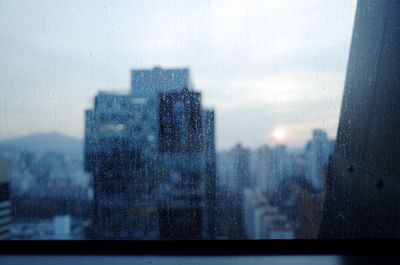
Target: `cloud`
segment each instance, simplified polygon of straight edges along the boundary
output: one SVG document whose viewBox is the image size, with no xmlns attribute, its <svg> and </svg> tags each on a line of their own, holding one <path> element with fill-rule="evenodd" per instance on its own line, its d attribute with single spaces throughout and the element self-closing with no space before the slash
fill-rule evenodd
<svg viewBox="0 0 400 265">
<path fill-rule="evenodd" d="M 313 126 L 322 127 L 334 133 L 339 110 L 356 1 L 342 0 L 310 1 L 286 0 L 255 0 L 185 1 L 181 0 L 163 1 L 33 1 L 2 1 L 0 11 L 0 55 L 2 62 L 0 69 L 0 85 L 3 105 L 0 109 L 0 139 L 36 131 L 51 131 L 58 129 L 72 136 L 83 137 L 83 114 L 98 90 L 129 89 L 129 70 L 133 68 L 146 68 L 158 65 L 165 67 L 190 67 L 195 85 L 202 93 L 203 101 L 206 106 L 215 108 L 217 112 L 217 148 L 227 148 L 239 141 L 249 145 L 256 146 L 265 142 L 265 134 L 276 126 L 284 125 L 292 129 L 294 142 L 299 145 L 309 137 L 306 132 Z"/>
</svg>

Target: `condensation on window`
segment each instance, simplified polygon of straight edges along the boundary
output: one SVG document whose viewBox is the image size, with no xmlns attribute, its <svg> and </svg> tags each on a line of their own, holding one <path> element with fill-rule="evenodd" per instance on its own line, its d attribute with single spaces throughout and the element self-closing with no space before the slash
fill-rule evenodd
<svg viewBox="0 0 400 265">
<path fill-rule="evenodd" d="M 398 150 L 383 141 L 393 138 L 399 127 L 385 114 L 386 106 L 398 106 L 396 96 L 397 78 L 388 71 L 379 72 L 384 63 L 396 69 L 397 64 L 390 54 L 396 55 L 399 5 L 387 0 L 379 4 L 359 3 L 355 0 L 297 1 L 254 0 L 180 1 L 176 0 L 118 1 L 10 1 L 0 3 L 0 180 L 0 239 L 108 239 L 141 240 L 206 239 L 311 239 L 322 237 L 359 237 L 347 231 L 373 229 L 365 223 L 352 222 L 348 214 L 353 209 L 362 216 L 373 209 L 376 234 L 364 233 L 367 238 L 397 230 L 394 225 L 381 221 L 395 215 L 396 204 L 381 208 L 368 194 L 381 198 L 379 192 L 388 188 L 391 200 L 396 201 L 397 180 L 387 176 L 398 169 L 392 167 L 398 159 Z M 381 173 L 364 176 L 373 186 L 359 185 L 354 180 L 348 188 L 335 188 L 352 181 L 333 176 L 353 173 L 354 179 L 363 178 L 358 172 L 364 168 Z M 372 105 L 362 97 L 363 93 L 379 100 L 374 108 L 383 114 L 362 120 L 361 110 L 367 111 Z M 375 18 L 370 28 L 376 33 L 375 44 L 370 44 L 371 35 L 356 23 L 367 17 Z M 361 207 L 361 200 L 343 200 L 336 205 L 335 199 L 358 193 L 371 207 Z M 385 118 L 385 133 L 379 130 L 379 117 Z M 326 218 L 343 223 L 343 228 L 327 222 Z M 390 99 L 376 97 L 383 88 Z M 363 136 L 361 128 L 371 129 L 369 136 Z M 371 69 L 358 72 L 365 65 L 372 65 Z M 367 91 L 354 88 L 362 83 Z M 357 140 L 364 140 L 365 145 L 357 145 Z M 393 116 L 397 109 L 393 107 L 389 111 Z"/>
</svg>

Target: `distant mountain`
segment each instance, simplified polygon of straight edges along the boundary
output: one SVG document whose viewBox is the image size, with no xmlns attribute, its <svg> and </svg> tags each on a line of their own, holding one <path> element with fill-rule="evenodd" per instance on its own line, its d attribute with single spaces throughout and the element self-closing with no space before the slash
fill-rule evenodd
<svg viewBox="0 0 400 265">
<path fill-rule="evenodd" d="M 83 140 L 67 136 L 57 133 L 37 133 L 33 134 L 24 136 L 0 141 L 0 147 L 12 148 L 14 149 L 32 152 L 36 153 L 51 152 L 58 152 L 66 154 L 70 154 L 79 155 L 83 154 Z"/>
</svg>

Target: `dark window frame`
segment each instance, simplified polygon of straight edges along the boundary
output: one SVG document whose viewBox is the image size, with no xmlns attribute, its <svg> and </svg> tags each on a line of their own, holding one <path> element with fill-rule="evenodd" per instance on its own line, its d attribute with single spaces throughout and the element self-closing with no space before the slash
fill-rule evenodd
<svg viewBox="0 0 400 265">
<path fill-rule="evenodd" d="M 321 240 L 315 239 L 309 240 L 295 239 L 293 240 L 154 240 L 146 240 L 142 241 L 138 240 L 25 240 L 8 240 L 0 241 L 0 255 L 106 255 L 123 255 L 144 256 L 149 255 L 172 256 L 237 256 L 260 255 L 350 255 L 363 256 L 392 255 L 396 256 L 400 255 L 398 249 L 400 239 L 357 239 Z"/>
</svg>

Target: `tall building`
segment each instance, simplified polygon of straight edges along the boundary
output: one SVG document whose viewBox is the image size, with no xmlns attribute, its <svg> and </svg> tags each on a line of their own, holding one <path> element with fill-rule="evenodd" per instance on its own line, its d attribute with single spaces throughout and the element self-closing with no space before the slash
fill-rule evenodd
<svg viewBox="0 0 400 265">
<path fill-rule="evenodd" d="M 190 76 L 190 72 L 188 68 L 176 69 L 164 69 L 160 67 L 154 67 L 153 69 L 149 69 L 131 70 L 131 90 L 133 94 L 139 91 L 142 91 L 149 94 L 156 93 L 182 90 L 183 88 L 192 89 L 192 85 Z"/>
<path fill-rule="evenodd" d="M 322 192 L 305 188 L 301 188 L 299 193 L 297 197 L 297 205 L 298 209 L 297 224 L 296 238 L 301 239 L 318 239 L 319 228 L 322 217 L 322 211 L 323 207 L 324 195 Z"/>
<path fill-rule="evenodd" d="M 245 189 L 244 192 L 244 199 L 243 203 L 244 207 L 244 223 L 246 238 L 249 239 L 263 239 L 261 231 L 263 229 L 262 224 L 262 219 L 266 214 L 268 210 L 268 203 L 264 195 L 257 190 Z"/>
<path fill-rule="evenodd" d="M 266 145 L 262 146 L 255 151 L 254 172 L 254 177 L 257 189 L 267 192 L 269 194 L 276 192 L 279 186 L 284 179 L 291 175 L 292 166 L 289 162 L 291 161 L 290 157 L 287 152 L 286 145 L 278 145 L 272 148 Z"/>
<path fill-rule="evenodd" d="M 272 182 L 271 180 L 272 187 L 270 187 L 270 190 L 276 191 L 276 190 L 278 186 L 283 180 L 289 176 L 289 157 L 287 151 L 287 149 L 285 145 L 278 145 L 274 147 L 273 152 L 273 176 L 274 180 Z"/>
<path fill-rule="evenodd" d="M 271 190 L 275 185 L 273 175 L 273 150 L 269 146 L 265 145 L 256 149 L 255 153 L 254 174 L 255 179 L 256 183 L 256 187 L 264 191 Z"/>
<path fill-rule="evenodd" d="M 211 239 L 215 239 L 217 226 L 216 221 L 217 214 L 216 201 L 217 188 L 216 165 L 216 160 L 215 137 L 215 114 L 214 110 L 203 110 L 202 114 L 203 114 L 202 120 L 203 122 L 203 136 L 205 176 L 205 193 L 206 203 L 207 219 L 206 221 L 208 229 L 208 234 L 207 238 Z"/>
<path fill-rule="evenodd" d="M 11 184 L 11 165 L 10 161 L 4 158 L 0 157 L 0 240 L 10 239 L 11 235 L 10 236 L 9 226 L 11 223 L 12 219 L 11 200 L 10 196 Z"/>
<path fill-rule="evenodd" d="M 184 154 L 197 153 L 201 151 L 203 147 L 202 142 L 202 112 L 199 92 L 190 91 L 185 88 L 180 91 L 165 92 L 160 94 L 159 123 L 159 152 L 167 154 Z"/>
<path fill-rule="evenodd" d="M 400 1 L 390 0 L 374 1 L 373 0 L 358 1 L 351 45 L 335 150 L 330 160 L 327 177 L 327 194 L 320 234 L 320 238 L 398 238 L 400 234 L 399 174 L 400 170 L 400 128 L 399 124 L 400 102 L 400 80 L 399 76 L 400 62 L 400 15 Z"/>
<path fill-rule="evenodd" d="M 160 93 L 159 121 L 159 151 L 164 162 L 165 169 L 171 180 L 171 189 L 160 203 L 159 216 L 160 214 L 160 239 L 198 239 L 206 237 L 206 228 L 204 223 L 206 216 L 205 179 L 203 157 L 202 114 L 200 93 L 186 89 L 179 91 L 173 91 Z"/>
<path fill-rule="evenodd" d="M 152 126 L 153 122 L 152 112 L 146 98 L 132 95 L 122 95 L 103 93 L 96 95 L 94 109 L 86 111 L 85 152 L 85 169 L 92 174 L 94 183 L 94 199 L 93 228 L 90 237 L 105 239 L 158 239 L 157 213 L 156 204 L 153 198 L 157 182 L 156 175 L 156 136 Z"/>
<path fill-rule="evenodd" d="M 226 184 L 228 185 L 226 190 L 220 195 L 230 199 L 220 206 L 220 207 L 225 209 L 219 209 L 220 212 L 225 212 L 229 215 L 228 221 L 222 222 L 220 220 L 224 220 L 224 216 L 220 216 L 219 219 L 225 228 L 227 238 L 234 239 L 245 239 L 244 222 L 244 190 L 253 186 L 250 170 L 250 150 L 244 147 L 240 144 L 236 144 L 226 155 L 227 161 L 219 160 L 219 163 L 224 163 Z M 223 169 L 220 164 L 220 170 Z"/>
<path fill-rule="evenodd" d="M 131 93 L 127 95 L 100 93 L 96 96 L 94 109 L 86 111 L 85 169 L 93 175 L 94 183 L 94 208 L 92 238 L 143 239 L 197 239 L 209 237 L 208 221 L 212 219 L 211 205 L 214 198 L 205 196 L 206 191 L 212 190 L 215 177 L 215 155 L 215 142 L 213 113 L 202 110 L 200 93 L 191 89 L 189 69 L 164 69 L 158 67 L 148 70 L 133 70 L 131 77 Z"/>
<path fill-rule="evenodd" d="M 294 239 L 294 230 L 285 213 L 280 212 L 278 208 L 270 205 L 265 196 L 265 195 L 258 190 L 245 189 L 244 194 L 244 215 L 246 235 L 247 239 Z"/>
<path fill-rule="evenodd" d="M 233 164 L 233 174 L 232 178 L 234 179 L 235 190 L 241 193 L 244 188 L 249 188 L 253 186 L 253 181 L 251 177 L 250 170 L 250 150 L 244 147 L 240 144 L 237 144 L 231 151 L 231 157 Z"/>
<path fill-rule="evenodd" d="M 315 188 L 321 190 L 325 190 L 325 185 L 326 165 L 327 167 L 329 157 L 332 151 L 332 146 L 331 141 L 328 140 L 326 132 L 319 129 L 317 129 L 312 132 L 313 135 L 312 140 L 307 143 L 306 150 L 306 164 L 307 162 L 306 171 L 306 175 Z"/>
<path fill-rule="evenodd" d="M 230 151 L 229 150 L 225 150 L 223 151 L 219 151 L 217 154 L 217 186 L 220 191 L 230 191 L 234 190 L 236 186 L 236 182 L 234 181 L 233 174 L 234 170 L 233 165 L 232 155 Z"/>
</svg>

